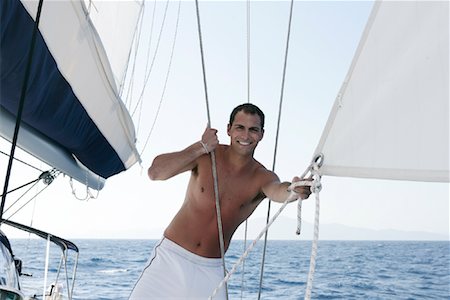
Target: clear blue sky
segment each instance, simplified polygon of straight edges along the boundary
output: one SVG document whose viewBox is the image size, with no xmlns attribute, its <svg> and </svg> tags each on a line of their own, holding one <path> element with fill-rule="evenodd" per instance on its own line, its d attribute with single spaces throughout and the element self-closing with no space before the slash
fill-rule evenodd
<svg viewBox="0 0 450 300">
<path fill-rule="evenodd" d="M 158 153 L 179 150 L 199 140 L 207 122 L 194 1 L 182 1 L 177 38 L 169 79 L 159 115 L 148 146 L 142 156 L 142 165 L 109 179 L 97 199 L 78 201 L 72 195 L 68 179 L 61 177 L 37 198 L 36 205 L 32 204 L 12 218 L 26 224 L 33 220 L 33 225 L 63 237 L 90 238 L 158 238 L 183 201 L 188 174 L 184 174 L 164 182 L 150 182 L 145 173 L 152 160 Z M 275 170 L 282 180 L 291 180 L 293 176 L 302 174 L 309 162 L 318 142 L 332 105 L 349 66 L 373 3 L 366 1 L 340 2 L 296 1 L 294 10 L 277 158 Z M 324 177 L 321 198 L 321 223 L 338 223 L 351 226 L 375 229 L 395 229 L 411 231 L 425 231 L 449 235 L 449 184 Z M 212 128 L 219 129 L 219 138 L 222 143 L 228 143 L 226 128 L 230 111 L 237 105 L 247 101 L 247 48 L 246 1 L 200 2 L 200 8 Z M 290 1 L 258 1 L 251 3 L 250 60 L 250 101 L 261 107 L 266 114 L 266 134 L 256 153 L 256 158 L 270 169 L 272 165 Z M 178 1 L 171 1 L 152 73 L 146 91 L 138 126 L 139 112 L 134 116 L 138 130 L 138 149 L 142 149 L 160 102 L 174 34 Z M 155 52 L 165 2 L 158 1 L 151 53 Z M 37 176 L 35 172 L 24 169 L 16 163 L 15 184 Z M 304 219 L 312 223 L 314 212 L 314 201 L 304 203 Z M 153 1 L 148 1 L 144 34 L 150 31 Z M 268 204 L 264 201 L 251 218 L 265 217 Z M 296 218 L 296 205 L 290 205 L 283 213 L 283 217 Z M 84 187 L 76 183 L 77 195 L 85 195 Z M 272 205 L 272 212 L 276 211 L 280 205 Z M 3 142 L 1 150 L 9 149 Z M 2 159 L 2 173 L 6 163 Z"/>
</svg>

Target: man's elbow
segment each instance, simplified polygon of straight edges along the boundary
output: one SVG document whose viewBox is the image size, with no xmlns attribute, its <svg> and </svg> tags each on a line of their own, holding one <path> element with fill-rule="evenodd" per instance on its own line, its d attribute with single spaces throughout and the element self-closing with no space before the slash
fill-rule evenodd
<svg viewBox="0 0 450 300">
<path fill-rule="evenodd" d="M 158 168 L 156 168 L 153 166 L 151 166 L 148 170 L 148 176 L 152 181 L 157 180 L 163 180 L 163 178 L 161 178 L 161 172 L 158 171 Z"/>
</svg>

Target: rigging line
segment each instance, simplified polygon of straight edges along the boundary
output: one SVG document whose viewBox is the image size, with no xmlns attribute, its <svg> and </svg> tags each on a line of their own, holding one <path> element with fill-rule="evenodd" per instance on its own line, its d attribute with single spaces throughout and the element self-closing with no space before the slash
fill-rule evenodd
<svg viewBox="0 0 450 300">
<path fill-rule="evenodd" d="M 142 30 L 143 22 L 142 20 L 141 26 L 139 30 L 138 41 L 136 45 L 134 57 L 133 64 L 132 72 L 130 80 L 129 87 L 127 91 L 127 101 L 129 101 L 129 109 L 131 109 L 132 103 L 132 96 L 135 83 L 135 73 L 137 58 L 140 41 L 141 34 Z M 138 118 L 137 127 L 136 131 L 139 132 L 140 127 L 141 113 L 142 103 L 143 101 L 137 103 L 135 110 L 136 110 L 139 105 L 140 109 Z"/>
<path fill-rule="evenodd" d="M 36 181 L 35 179 L 34 181 L 27 184 L 28 185 L 32 183 L 35 183 L 30 187 L 19 197 L 7 208 L 4 211 L 5 214 L 8 211 L 19 201 L 33 188 L 34 188 L 40 179 L 39 177 Z"/>
<path fill-rule="evenodd" d="M 148 143 L 155 126 L 157 119 L 159 115 L 162 104 L 164 97 L 168 81 L 171 68 L 174 51 L 175 47 L 178 29 L 179 20 L 180 16 L 181 4 L 181 0 L 179 0 L 178 10 L 176 24 L 175 28 L 174 39 L 172 44 L 172 48 L 170 56 L 168 68 L 163 89 L 155 117 L 152 124 L 150 131 L 147 137 L 143 147 L 141 151 L 140 155 L 142 155 Z"/>
<path fill-rule="evenodd" d="M 247 55 L 247 103 L 250 103 L 250 32 L 250 15 L 251 17 L 250 10 L 251 6 L 250 5 L 250 0 L 247 0 L 246 4 L 246 25 L 247 29 L 246 33 Z M 241 299 L 243 298 L 243 294 L 245 289 L 245 259 L 242 264 L 242 268 L 241 289 Z M 247 245 L 248 223 L 248 217 L 245 221 L 244 239 L 244 243 L 243 247 L 245 252 Z"/>
<path fill-rule="evenodd" d="M 135 49 L 140 48 L 138 47 L 139 43 L 141 34 L 141 30 L 143 25 L 143 21 L 145 8 L 145 2 L 142 2 L 139 14 L 138 21 L 135 26 L 133 34 L 132 42 L 131 43 L 131 47 L 128 54 L 126 66 L 125 70 L 122 75 L 122 78 L 120 79 L 119 94 L 121 97 L 125 88 L 127 76 L 131 76 L 130 80 L 132 83 L 132 78 L 134 78 L 134 70 L 133 71 L 131 75 L 128 75 L 128 71 L 129 63 L 132 57 L 131 53 L 132 53 L 133 44 L 136 43 Z M 138 50 L 135 50 L 134 57 L 136 57 L 136 51 Z M 128 99 L 126 99 L 125 103 L 126 105 L 126 103 Z M 134 65 L 133 68 L 134 69 Z"/>
<path fill-rule="evenodd" d="M 305 293 L 305 299 L 310 300 L 315 270 L 317 253 L 319 233 L 319 228 L 320 200 L 319 193 L 321 189 L 321 177 L 319 171 L 319 167 L 317 163 L 314 163 L 311 173 L 313 174 L 314 181 L 313 190 L 315 194 L 315 206 L 314 227 L 314 231 L 311 252 L 309 273 L 307 279 L 307 285 Z"/>
<path fill-rule="evenodd" d="M 131 115 L 134 116 L 135 113 L 140 102 L 142 101 L 145 90 L 146 87 L 152 71 L 153 69 L 154 63 L 156 59 L 156 56 L 158 52 L 162 34 L 164 27 L 168 9 L 169 1 L 170 0 L 167 0 L 163 17 L 163 19 L 160 30 L 155 50 L 154 56 L 153 56 L 149 71 L 148 72 L 145 77 L 145 81 L 136 105 Z"/>
<path fill-rule="evenodd" d="M 131 98 L 130 94 L 133 89 L 136 65 L 136 59 L 139 47 L 141 34 L 142 30 L 143 24 L 144 9 L 141 9 L 138 25 L 137 23 L 134 33 L 133 40 L 135 44 L 133 52 L 131 48 L 129 54 L 126 66 L 127 66 L 126 70 L 121 81 L 120 86 L 119 95 L 122 95 L 125 87 L 125 82 L 128 72 L 129 63 L 133 56 L 133 63 L 129 80 L 129 84 L 127 88 L 127 94 L 125 98 L 125 102 L 129 105 L 128 109 L 131 109 L 131 102 L 130 98 Z M 134 53 L 132 56 L 131 53 Z"/>
<path fill-rule="evenodd" d="M 33 183 L 35 183 L 28 189 L 15 201 L 4 211 L 5 213 L 9 210 L 19 201 L 34 187 L 38 184 L 38 181 L 42 179 L 45 184 L 47 185 L 51 184 L 57 175 L 59 175 L 59 171 L 55 172 L 55 168 L 50 171 L 46 171 L 41 174 L 36 180 L 34 180 L 11 191 L 9 192 L 12 192 Z"/>
<path fill-rule="evenodd" d="M 223 268 L 224 276 L 226 276 L 225 253 L 224 246 L 224 242 L 223 229 L 221 215 L 219 196 L 218 185 L 217 170 L 216 163 L 215 152 L 214 150 L 209 154 L 211 155 L 212 169 L 214 185 L 215 202 L 218 228 L 220 248 Z M 211 127 L 211 122 L 209 104 L 207 89 L 206 72 L 203 47 L 201 31 L 200 13 L 199 10 L 198 0 L 195 0 L 199 40 L 202 68 L 204 88 L 205 95 L 206 109 L 208 121 L 208 127 Z M 226 284 L 225 285 L 226 300 L 228 298 L 228 288 Z"/>
<path fill-rule="evenodd" d="M 7 172 L 5 178 L 4 189 L 0 206 L 0 222 L 3 217 L 3 211 L 6 200 L 6 196 L 8 188 L 12 167 L 13 159 L 16 147 L 20 126 L 22 115 L 28 83 L 30 75 L 31 67 L 33 60 L 33 56 L 37 35 L 39 23 L 40 18 L 43 4 L 43 0 L 40 0 L 38 6 L 35 24 L 32 35 L 31 39 L 30 48 L 28 54 L 28 60 L 25 72 L 17 113 L 15 126 L 13 138 L 10 155 L 8 163 Z"/>
<path fill-rule="evenodd" d="M 13 213 L 8 217 L 7 216 L 6 220 L 9 220 L 16 214 L 26 206 L 33 200 L 41 193 L 46 189 L 47 189 L 49 185 L 46 185 L 42 190 L 37 193 L 30 199 L 24 204 L 20 207 Z"/>
<path fill-rule="evenodd" d="M 153 31 L 155 19 L 156 7 L 156 0 L 154 2 L 152 14 L 152 19 L 150 28 L 150 32 L 148 40 L 147 52 L 145 57 L 147 58 L 146 60 L 146 64 L 144 74 L 147 74 L 149 65 L 149 61 L 151 47 L 153 39 Z M 144 101 L 140 101 L 139 106 L 139 114 L 137 122 L 137 133 L 141 132 L 140 131 L 141 120 L 142 114 L 142 110 Z M 145 77 L 144 75 L 142 84 L 144 88 L 145 86 Z M 135 62 L 137 60 L 136 59 L 137 55 L 135 58 Z"/>
<path fill-rule="evenodd" d="M 272 171 L 275 171 L 278 144 L 280 127 L 281 119 L 282 106 L 284 94 L 285 79 L 286 75 L 287 63 L 289 46 L 292 18 L 294 1 L 291 0 L 290 7 L 287 35 L 285 53 L 283 70 L 282 77 L 280 97 L 278 115 L 276 135 L 275 141 Z M 258 296 L 258 300 L 261 298 L 262 285 L 263 279 L 265 259 L 266 254 L 267 242 L 268 231 L 265 232 L 264 242 L 262 260 L 260 274 L 260 279 Z M 268 205 L 268 209 L 266 221 L 266 225 L 269 222 L 271 205 L 271 201 L 269 198 Z"/>
<path fill-rule="evenodd" d="M 247 0 L 247 38 L 246 36 L 247 42 L 247 101 L 249 104 L 250 100 L 250 32 L 251 34 L 250 29 L 250 0 Z"/>
<path fill-rule="evenodd" d="M 13 159 L 36 170 L 41 172 L 45 172 L 43 170 L 36 167 L 22 160 L 15 157 L 13 157 Z M 0 150 L 0 154 L 4 154 L 4 155 L 9 157 L 10 155 Z"/>
<path fill-rule="evenodd" d="M 9 191 L 7 191 L 8 194 L 16 191 L 27 186 L 40 180 L 42 178 L 38 178 L 36 179 L 31 181 L 20 186 Z M 4 196 L 2 195 L 0 195 L 0 196 Z M 5 212 L 7 211 L 6 209 Z"/>
<path fill-rule="evenodd" d="M 150 33 L 148 43 L 147 53 L 146 57 L 150 57 L 150 52 L 151 46 L 153 39 L 153 30 L 155 17 L 156 7 L 156 0 L 154 0 L 154 2 L 152 14 L 152 20 L 150 28 Z M 144 74 L 148 73 L 149 61 L 147 58 L 146 63 L 146 65 Z M 143 84 L 145 84 L 145 80 L 144 79 Z"/>
</svg>

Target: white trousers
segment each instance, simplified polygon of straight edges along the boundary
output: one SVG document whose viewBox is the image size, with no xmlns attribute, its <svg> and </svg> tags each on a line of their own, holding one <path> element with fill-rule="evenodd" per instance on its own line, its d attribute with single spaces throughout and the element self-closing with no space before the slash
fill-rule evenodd
<svg viewBox="0 0 450 300">
<path fill-rule="evenodd" d="M 166 238 L 162 238 L 156 245 L 143 271 L 133 289 L 129 300 L 166 299 L 208 299 L 223 278 L 223 268 L 221 258 L 206 258 L 195 254 L 183 248 L 177 244 Z M 213 299 L 226 299 L 225 289 L 223 286 Z"/>
</svg>

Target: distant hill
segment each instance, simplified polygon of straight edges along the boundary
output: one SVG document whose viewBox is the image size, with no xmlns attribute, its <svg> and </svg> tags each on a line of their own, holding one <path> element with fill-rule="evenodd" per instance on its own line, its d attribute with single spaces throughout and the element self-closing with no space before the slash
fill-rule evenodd
<svg viewBox="0 0 450 300">
<path fill-rule="evenodd" d="M 437 240 L 441 241 L 450 240 L 449 235 L 417 231 L 405 231 L 389 229 L 381 230 L 377 230 L 353 227 L 340 224 L 331 224 L 321 223 L 319 229 L 319 239 L 322 240 L 421 240 L 428 241 Z M 313 224 L 307 222 L 303 222 L 302 227 L 302 232 L 299 238 L 295 233 L 296 229 L 296 220 L 292 218 L 280 216 L 272 225 L 269 229 L 269 234 L 268 238 L 274 240 L 293 240 L 297 239 L 306 240 L 313 240 Z M 89 236 L 89 238 L 118 238 L 141 239 L 160 239 L 164 231 L 164 228 L 137 228 L 132 230 L 128 228 L 121 232 L 114 231 L 114 233 L 108 232 L 101 233 L 97 236 Z M 254 218 L 249 221 L 248 230 L 248 240 L 253 240 L 265 226 L 265 218 Z M 233 238 L 236 239 L 244 239 L 244 227 L 242 224 L 238 229 Z"/>
<path fill-rule="evenodd" d="M 378 230 L 359 228 L 338 224 L 320 224 L 319 229 L 319 239 L 322 240 L 449 240 L 449 236 L 444 234 L 439 234 L 427 232 L 413 231 L 405 231 L 390 229 Z M 293 239 L 311 240 L 313 237 L 313 224 L 305 222 L 302 223 L 302 232 L 300 238 L 295 234 L 297 223 L 295 219 L 284 217 L 279 217 L 272 225 L 269 230 L 268 239 L 288 240 Z M 248 230 L 248 239 L 254 239 L 265 226 L 265 218 L 257 218 L 249 221 Z M 236 233 L 234 239 L 243 239 L 244 235 L 244 230 L 242 225 Z"/>
</svg>

